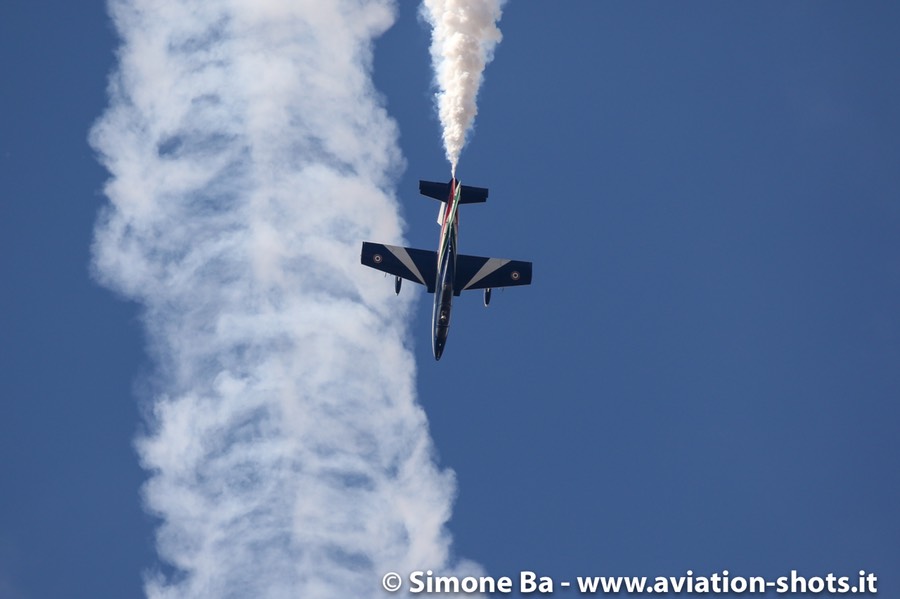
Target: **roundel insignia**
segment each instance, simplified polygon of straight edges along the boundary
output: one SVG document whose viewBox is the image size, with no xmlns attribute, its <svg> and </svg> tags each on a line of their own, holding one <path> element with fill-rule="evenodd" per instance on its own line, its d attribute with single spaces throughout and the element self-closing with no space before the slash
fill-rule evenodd
<svg viewBox="0 0 900 599">
<path fill-rule="evenodd" d="M 520 276 L 520 273 L 517 271 L 512 271 L 510 275 L 512 280 L 516 281 L 519 280 Z"/>
<path fill-rule="evenodd" d="M 376 254 L 373 255 L 373 260 L 376 264 L 380 264 L 381 263 L 383 259 L 381 255 L 376 253 Z"/>
</svg>

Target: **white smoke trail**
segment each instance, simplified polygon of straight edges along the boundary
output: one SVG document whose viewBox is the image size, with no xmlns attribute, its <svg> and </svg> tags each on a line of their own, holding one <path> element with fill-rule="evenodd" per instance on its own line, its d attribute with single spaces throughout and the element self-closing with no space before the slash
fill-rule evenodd
<svg viewBox="0 0 900 599">
<path fill-rule="evenodd" d="M 110 11 L 122 39 L 118 68 L 110 83 L 110 106 L 92 131 L 92 143 L 112 176 L 105 190 L 111 203 L 101 216 L 94 235 L 94 273 L 105 284 L 139 303 L 158 372 L 145 435 L 136 442 L 143 464 L 152 474 L 145 488 L 146 507 L 161 519 L 157 544 L 160 557 L 175 568 L 174 574 L 149 573 L 145 589 L 151 598 L 318 598 L 382 596 L 381 575 L 387 571 L 477 572 L 477 565 L 450 563 L 446 524 L 455 488 L 453 474 L 435 467 L 426 419 L 414 396 L 414 360 L 406 345 L 409 304 L 381 276 L 359 265 L 359 244 L 364 238 L 400 240 L 401 220 L 389 187 L 401 164 L 395 123 L 384 112 L 370 79 L 373 40 L 392 24 L 394 6 L 390 0 L 110 0 Z"/>
<path fill-rule="evenodd" d="M 437 96 L 439 117 L 442 125 L 445 149 L 454 178 L 460 155 L 477 113 L 476 101 L 486 65 L 492 60 L 495 47 L 502 37 L 496 23 L 500 19 L 503 0 L 423 0 L 423 14 L 432 26 L 432 39 L 431 52 L 438 92 Z"/>
</svg>

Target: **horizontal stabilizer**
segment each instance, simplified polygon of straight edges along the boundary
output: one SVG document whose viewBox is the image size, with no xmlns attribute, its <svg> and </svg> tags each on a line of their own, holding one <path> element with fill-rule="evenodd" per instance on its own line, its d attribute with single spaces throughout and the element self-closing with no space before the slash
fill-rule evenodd
<svg viewBox="0 0 900 599">
<path fill-rule="evenodd" d="M 434 293 L 437 268 L 437 253 L 433 251 L 387 245 L 369 242 L 363 242 L 361 252 L 361 263 L 374 269 L 424 285 L 429 293 Z"/>
<path fill-rule="evenodd" d="M 459 254 L 457 258 L 454 285 L 455 294 L 459 295 L 461 291 L 471 289 L 497 288 L 524 285 L 529 285 L 532 280 L 532 262 L 495 258 L 491 258 L 465 255 Z"/>
<path fill-rule="evenodd" d="M 445 202 L 449 201 L 452 179 L 451 182 L 444 183 L 425 181 L 419 181 L 420 194 L 426 196 Z M 489 189 L 462 185 L 460 188 L 460 204 L 482 203 L 487 200 Z"/>
</svg>

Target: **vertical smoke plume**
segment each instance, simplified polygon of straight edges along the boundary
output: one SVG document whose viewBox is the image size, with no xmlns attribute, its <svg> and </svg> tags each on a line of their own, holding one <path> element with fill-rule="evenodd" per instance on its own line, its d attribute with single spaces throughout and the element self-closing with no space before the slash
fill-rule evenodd
<svg viewBox="0 0 900 599">
<path fill-rule="evenodd" d="M 445 529 L 454 492 L 453 473 L 436 468 L 425 417 L 414 396 L 414 360 L 406 344 L 408 307 L 378 275 L 359 266 L 360 239 L 400 239 L 402 224 L 389 186 L 402 164 L 395 125 L 383 108 L 370 80 L 373 40 L 392 24 L 394 6 L 390 0 L 178 0 L 110 0 L 110 12 L 122 39 L 117 70 L 110 81 L 110 105 L 92 131 L 91 141 L 111 175 L 105 191 L 110 201 L 95 229 L 93 269 L 99 281 L 139 303 L 156 369 L 146 431 L 136 443 L 143 465 L 151 474 L 143 492 L 146 508 L 160 519 L 156 543 L 161 559 L 174 568 L 147 575 L 146 592 L 151 598 L 318 598 L 382 596 L 381 574 L 431 568 L 443 572 L 477 572 L 477 565 L 449 563 L 449 538 Z"/>
<path fill-rule="evenodd" d="M 477 113 L 477 94 L 483 80 L 483 73 L 486 66 L 492 59 L 495 46 L 501 39 L 501 34 L 495 23 L 500 19 L 503 0 L 423 0 L 423 14 L 433 27 L 431 52 L 438 92 L 437 97 L 439 118 L 442 126 L 445 149 L 454 177 L 460 154 Z"/>
</svg>

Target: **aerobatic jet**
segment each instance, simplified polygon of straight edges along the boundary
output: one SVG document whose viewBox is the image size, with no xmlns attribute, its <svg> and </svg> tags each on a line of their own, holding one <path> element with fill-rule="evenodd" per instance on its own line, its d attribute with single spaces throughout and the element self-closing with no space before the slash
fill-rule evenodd
<svg viewBox="0 0 900 599">
<path fill-rule="evenodd" d="M 438 251 L 432 251 L 367 242 L 362 243 L 361 258 L 362 264 L 395 276 L 395 292 L 399 294 L 403 278 L 424 285 L 429 293 L 434 293 L 432 328 L 432 343 L 435 360 L 440 360 L 448 337 L 452 299 L 466 289 L 484 289 L 484 306 L 490 305 L 492 288 L 527 285 L 532 281 L 532 262 L 458 254 L 457 243 L 459 222 L 458 213 L 459 205 L 486 202 L 489 189 L 462 185 L 454 178 L 447 183 L 419 181 L 419 194 L 439 200 L 441 204 L 438 220 L 441 229 Z"/>
</svg>

